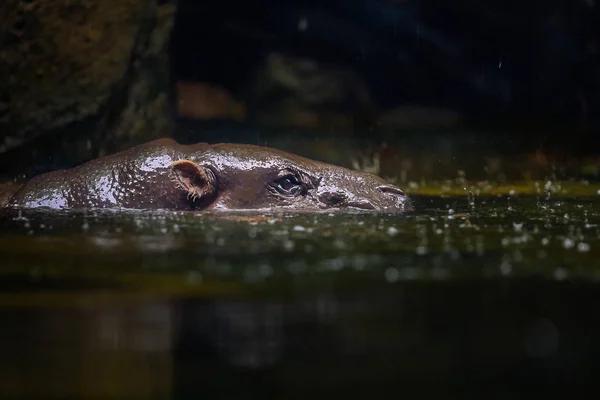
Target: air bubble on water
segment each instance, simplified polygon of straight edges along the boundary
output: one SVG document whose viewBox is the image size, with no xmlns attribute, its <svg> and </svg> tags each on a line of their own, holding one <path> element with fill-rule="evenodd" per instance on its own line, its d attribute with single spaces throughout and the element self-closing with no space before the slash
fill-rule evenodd
<svg viewBox="0 0 600 400">
<path fill-rule="evenodd" d="M 304 17 L 303 17 L 298 20 L 298 30 L 302 32 L 305 31 L 308 27 L 308 20 Z"/>
<path fill-rule="evenodd" d="M 307 266 L 305 262 L 301 260 L 297 261 L 296 261 L 289 263 L 286 267 L 287 271 L 292 274 L 299 274 L 305 272 L 307 268 Z"/>
<path fill-rule="evenodd" d="M 479 235 L 477 237 L 476 235 L 475 251 L 478 256 L 483 256 L 485 252 L 485 247 L 484 243 L 483 236 Z"/>
<path fill-rule="evenodd" d="M 290 251 L 294 249 L 295 245 L 296 244 L 292 241 L 288 239 L 283 242 L 283 246 L 285 250 Z"/>
<path fill-rule="evenodd" d="M 539 249 L 537 253 L 537 257 L 540 259 L 545 259 L 547 256 L 547 254 L 545 250 L 543 249 Z"/>
<path fill-rule="evenodd" d="M 421 274 L 422 276 L 422 270 L 416 267 L 411 267 L 409 268 L 403 268 L 400 272 L 400 278 L 406 280 L 413 280 L 417 279 Z"/>
<path fill-rule="evenodd" d="M 200 272 L 196 271 L 190 271 L 187 275 L 187 283 L 192 285 L 201 283 L 202 279 L 202 275 Z"/>
<path fill-rule="evenodd" d="M 580 252 L 588 252 L 590 249 L 590 245 L 586 243 L 582 242 L 579 242 L 577 246 L 577 250 Z"/>
<path fill-rule="evenodd" d="M 327 260 L 327 266 L 329 270 L 334 271 L 339 271 L 343 269 L 345 264 L 344 260 L 340 257 L 336 258 Z"/>
<path fill-rule="evenodd" d="M 435 232 L 437 235 L 441 235 L 443 232 L 444 231 L 440 228 L 437 228 L 435 231 Z"/>
<path fill-rule="evenodd" d="M 161 227 L 160 229 L 160 233 L 165 234 L 168 232 L 167 228 L 165 227 Z"/>
<path fill-rule="evenodd" d="M 500 267 L 500 272 L 505 276 L 510 274 L 512 270 L 512 266 L 510 262 L 506 259 L 504 259 L 501 264 Z"/>
<path fill-rule="evenodd" d="M 172 227 L 172 231 L 175 233 L 179 233 L 180 231 L 180 226 L 178 224 L 174 224 Z"/>
<path fill-rule="evenodd" d="M 426 246 L 417 246 L 415 250 L 416 254 L 421 256 L 427 254 L 428 251 Z"/>
<path fill-rule="evenodd" d="M 263 263 L 258 268 L 258 272 L 264 277 L 262 278 L 267 278 L 271 276 L 273 273 L 273 269 L 269 264 Z"/>
<path fill-rule="evenodd" d="M 27 221 L 27 218 L 24 218 L 23 215 L 23 211 L 19 210 L 17 213 L 17 216 L 13 218 L 13 221 L 23 221 L 21 220 Z"/>
<path fill-rule="evenodd" d="M 328 215 L 329 217 L 333 217 L 336 215 L 333 213 L 329 213 Z"/>
<path fill-rule="evenodd" d="M 221 275 L 228 276 L 230 275 L 232 270 L 232 266 L 227 262 L 222 262 L 218 264 L 217 263 L 216 268 L 217 272 Z"/>
<path fill-rule="evenodd" d="M 293 231 L 302 232 L 306 230 L 306 228 L 302 226 L 298 225 L 297 225 L 293 227 Z"/>
<path fill-rule="evenodd" d="M 563 243 L 563 248 L 568 249 L 574 247 L 574 241 L 570 238 L 564 238 Z"/>
<path fill-rule="evenodd" d="M 524 224 L 523 223 L 519 223 L 513 222 L 513 227 L 516 233 L 517 232 L 521 232 Z"/>
<path fill-rule="evenodd" d="M 397 234 L 398 233 L 398 229 L 392 226 L 393 227 L 389 227 L 387 231 L 388 235 L 393 236 Z"/>
<path fill-rule="evenodd" d="M 471 208 L 474 208 L 475 206 L 475 204 L 474 195 L 472 191 L 468 191 L 468 203 Z"/>
<path fill-rule="evenodd" d="M 353 258 L 352 262 L 352 266 L 358 271 L 360 271 L 364 270 L 367 265 L 367 258 L 363 255 L 357 255 Z"/>
<path fill-rule="evenodd" d="M 523 256 L 520 250 L 519 249 L 515 249 L 512 254 L 512 260 L 518 263 L 522 262 L 523 260 Z"/>
<path fill-rule="evenodd" d="M 275 224 L 276 220 L 277 219 L 270 219 L 266 222 L 271 225 Z"/>
<path fill-rule="evenodd" d="M 388 282 L 392 283 L 398 281 L 400 274 L 397 268 L 393 267 L 388 267 L 385 271 L 385 278 Z"/>
<path fill-rule="evenodd" d="M 568 274 L 566 269 L 561 267 L 559 267 L 555 269 L 553 274 L 555 279 L 560 281 L 566 279 Z"/>
<path fill-rule="evenodd" d="M 335 247 L 339 249 L 345 249 L 347 246 L 346 242 L 344 242 L 341 238 L 340 240 L 339 238 L 335 240 L 333 244 L 334 246 Z"/>
<path fill-rule="evenodd" d="M 264 280 L 262 276 L 258 271 L 253 268 L 249 267 L 247 267 L 244 271 L 243 275 L 243 279 L 246 284 L 255 284 L 260 283 Z"/>
<path fill-rule="evenodd" d="M 110 248 L 118 246 L 121 242 L 119 239 L 115 238 L 95 237 L 93 237 L 89 240 L 94 243 L 96 246 L 106 248 Z"/>
<path fill-rule="evenodd" d="M 448 210 L 448 214 L 451 215 L 455 213 L 454 209 L 449 208 L 451 209 Z"/>
<path fill-rule="evenodd" d="M 450 273 L 447 268 L 439 267 L 433 267 L 431 271 L 431 277 L 436 280 L 445 280 L 449 278 L 450 277 Z"/>
<path fill-rule="evenodd" d="M 29 222 L 25 222 L 23 226 L 27 229 L 30 228 L 30 224 Z"/>
<path fill-rule="evenodd" d="M 505 237 L 501 239 L 501 244 L 503 247 L 507 247 L 510 243 L 510 238 L 506 237 Z"/>
<path fill-rule="evenodd" d="M 550 239 L 546 237 L 547 238 L 542 238 L 541 241 L 542 246 L 546 246 L 550 243 Z"/>
<path fill-rule="evenodd" d="M 41 229 L 45 229 L 46 225 L 45 227 L 45 223 L 44 225 L 43 223 L 39 225 L 40 230 Z"/>
</svg>

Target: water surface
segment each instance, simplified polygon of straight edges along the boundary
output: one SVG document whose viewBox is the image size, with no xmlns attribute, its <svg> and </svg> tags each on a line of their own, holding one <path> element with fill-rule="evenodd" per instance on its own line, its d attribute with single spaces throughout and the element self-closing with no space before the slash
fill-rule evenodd
<svg viewBox="0 0 600 400">
<path fill-rule="evenodd" d="M 413 194 L 416 210 L 403 215 L 364 213 L 189 212 L 96 210 L 62 212 L 38 210 L 1 212 L 0 349 L 0 392 L 6 396 L 74 396 L 80 398 L 179 398 L 211 392 L 215 398 L 300 398 L 361 393 L 393 398 L 401 384 L 406 393 L 430 393 L 443 397 L 464 393 L 507 398 L 524 389 L 574 388 L 595 382 L 598 318 L 592 307 L 599 299 L 600 202 L 597 194 L 576 196 L 510 195 L 429 196 Z"/>
</svg>

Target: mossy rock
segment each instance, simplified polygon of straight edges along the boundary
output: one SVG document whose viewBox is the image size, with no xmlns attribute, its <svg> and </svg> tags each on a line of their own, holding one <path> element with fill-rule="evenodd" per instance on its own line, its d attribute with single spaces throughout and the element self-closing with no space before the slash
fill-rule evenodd
<svg viewBox="0 0 600 400">
<path fill-rule="evenodd" d="M 0 153 L 13 149 L 49 131 L 54 131 L 75 122 L 96 114 L 123 82 L 131 63 L 141 27 L 152 13 L 153 1 L 122 0 L 6 0 L 0 4 L 0 16 L 3 22 L 0 26 L 0 88 Z"/>
</svg>

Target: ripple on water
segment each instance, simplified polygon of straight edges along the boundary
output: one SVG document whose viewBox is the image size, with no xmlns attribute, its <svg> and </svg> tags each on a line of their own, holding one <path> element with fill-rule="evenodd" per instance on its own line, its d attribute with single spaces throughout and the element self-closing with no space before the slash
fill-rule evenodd
<svg viewBox="0 0 600 400">
<path fill-rule="evenodd" d="M 36 258 L 49 260 L 52 253 L 54 266 L 60 267 L 60 259 L 66 264 L 71 254 L 92 254 L 85 262 L 99 267 L 126 264 L 128 269 L 140 267 L 142 258 L 145 266 L 160 265 L 163 270 L 171 265 L 190 274 L 195 271 L 202 276 L 202 283 L 214 275 L 238 277 L 245 282 L 259 282 L 272 275 L 297 275 L 299 270 L 338 275 L 361 282 L 360 276 L 371 276 L 389 283 L 414 279 L 449 280 L 465 277 L 524 276 L 534 273 L 558 280 L 594 274 L 597 268 L 600 217 L 590 199 L 580 202 L 556 197 L 554 192 L 552 202 L 540 207 L 541 198 L 521 196 L 511 198 L 511 212 L 505 198 L 477 196 L 477 208 L 472 208 L 466 199 L 444 198 L 416 199 L 417 211 L 407 216 L 332 213 L 283 215 L 264 213 L 199 213 L 98 210 L 80 213 L 15 211 L 2 216 L 3 240 L 0 244 L 4 260 L 29 272 Z M 70 245 L 50 245 L 41 238 L 59 238 Z"/>
</svg>

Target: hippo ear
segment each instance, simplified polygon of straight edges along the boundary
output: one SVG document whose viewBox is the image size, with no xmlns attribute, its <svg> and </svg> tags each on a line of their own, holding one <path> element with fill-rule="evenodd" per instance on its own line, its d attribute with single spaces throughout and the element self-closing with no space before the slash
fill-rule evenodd
<svg viewBox="0 0 600 400">
<path fill-rule="evenodd" d="M 179 160 L 174 162 L 170 166 L 170 175 L 171 179 L 177 188 L 187 193 L 188 198 L 194 202 L 213 198 L 216 193 L 216 179 L 215 175 L 211 169 L 200 165 L 190 160 Z"/>
</svg>

